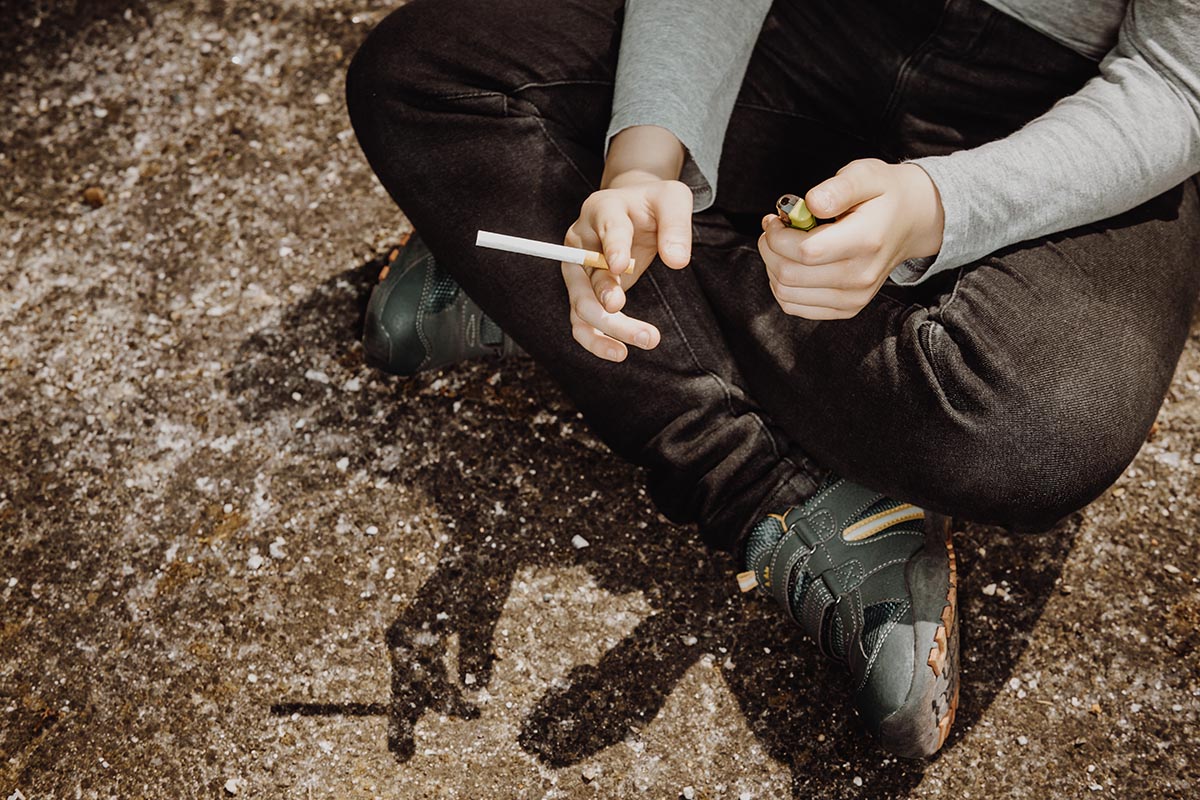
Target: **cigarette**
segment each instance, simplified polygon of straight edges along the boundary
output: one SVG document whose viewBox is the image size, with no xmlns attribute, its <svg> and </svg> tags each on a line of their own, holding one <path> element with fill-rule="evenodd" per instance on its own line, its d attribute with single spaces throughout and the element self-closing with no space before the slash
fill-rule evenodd
<svg viewBox="0 0 1200 800">
<path fill-rule="evenodd" d="M 594 251 L 479 230 L 477 234 L 476 246 L 533 256 L 607 270 L 610 268 L 602 253 Z M 631 258 L 624 274 L 633 273 L 635 266 L 635 260 Z"/>
</svg>

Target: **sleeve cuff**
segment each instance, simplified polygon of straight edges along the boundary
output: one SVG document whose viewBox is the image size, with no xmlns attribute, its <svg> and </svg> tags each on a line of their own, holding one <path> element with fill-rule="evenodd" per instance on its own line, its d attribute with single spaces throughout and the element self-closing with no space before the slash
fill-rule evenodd
<svg viewBox="0 0 1200 800">
<path fill-rule="evenodd" d="M 933 156 L 909 160 L 902 163 L 914 163 L 924 170 L 937 188 L 942 203 L 944 218 L 942 245 L 940 251 L 934 256 L 909 259 L 896 266 L 890 276 L 895 283 L 906 286 L 919 284 L 942 272 L 963 266 L 976 260 L 980 255 L 967 245 L 972 239 L 968 230 L 968 218 L 961 180 L 950 156 Z"/>
</svg>

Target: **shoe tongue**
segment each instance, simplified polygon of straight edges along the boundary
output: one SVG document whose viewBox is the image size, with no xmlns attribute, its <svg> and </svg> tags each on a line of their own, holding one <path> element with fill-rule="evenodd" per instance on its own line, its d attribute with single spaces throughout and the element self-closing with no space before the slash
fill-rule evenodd
<svg viewBox="0 0 1200 800">
<path fill-rule="evenodd" d="M 762 557 L 777 543 L 784 531 L 776 518 L 766 517 L 755 525 L 746 538 L 744 554 L 744 564 L 746 570 L 754 570 Z"/>
</svg>

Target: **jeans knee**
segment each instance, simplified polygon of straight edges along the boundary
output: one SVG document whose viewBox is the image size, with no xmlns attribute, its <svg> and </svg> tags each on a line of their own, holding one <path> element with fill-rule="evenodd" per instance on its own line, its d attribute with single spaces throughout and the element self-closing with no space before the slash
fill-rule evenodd
<svg viewBox="0 0 1200 800">
<path fill-rule="evenodd" d="M 400 99 L 422 93 L 448 93 L 453 90 L 454 70 L 450 69 L 448 59 L 459 50 L 454 43 L 454 30 L 446 26 L 445 18 L 457 16 L 454 6 L 459 0 L 440 0 L 436 3 L 414 0 L 392 12 L 373 28 L 357 50 L 347 70 L 346 79 L 346 98 L 352 120 L 362 118 L 383 101 Z"/>
<path fill-rule="evenodd" d="M 1054 414 L 1043 409 L 1037 414 L 999 415 L 962 428 L 961 457 L 952 461 L 959 468 L 946 471 L 938 478 L 952 497 L 951 504 L 964 510 L 964 516 L 1023 532 L 1046 531 L 1102 494 L 1122 473 L 1138 452 L 1144 433 L 1139 420 L 1098 420 L 1085 411 L 1070 411 L 1065 408 Z"/>
</svg>

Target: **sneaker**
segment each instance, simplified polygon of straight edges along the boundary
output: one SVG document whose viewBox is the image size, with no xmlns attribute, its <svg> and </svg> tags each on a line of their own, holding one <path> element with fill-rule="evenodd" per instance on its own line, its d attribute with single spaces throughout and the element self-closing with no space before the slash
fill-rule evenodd
<svg viewBox="0 0 1200 800">
<path fill-rule="evenodd" d="M 885 749 L 906 758 L 925 758 L 937 752 L 946 740 L 958 703 L 959 677 L 956 569 L 949 519 L 892 499 L 840 478 L 826 482 L 815 496 L 800 506 L 767 515 L 747 536 L 745 551 L 746 571 L 737 576 L 743 592 L 757 588 L 775 598 L 827 656 L 846 666 L 852 679 L 856 712 Z"/>
<path fill-rule="evenodd" d="M 448 273 L 439 266 L 421 239 L 415 233 L 407 236 L 390 254 L 368 302 L 363 337 L 367 363 L 386 372 L 406 376 L 447 366 L 464 360 L 517 354 L 523 351 L 471 300 Z"/>
</svg>

